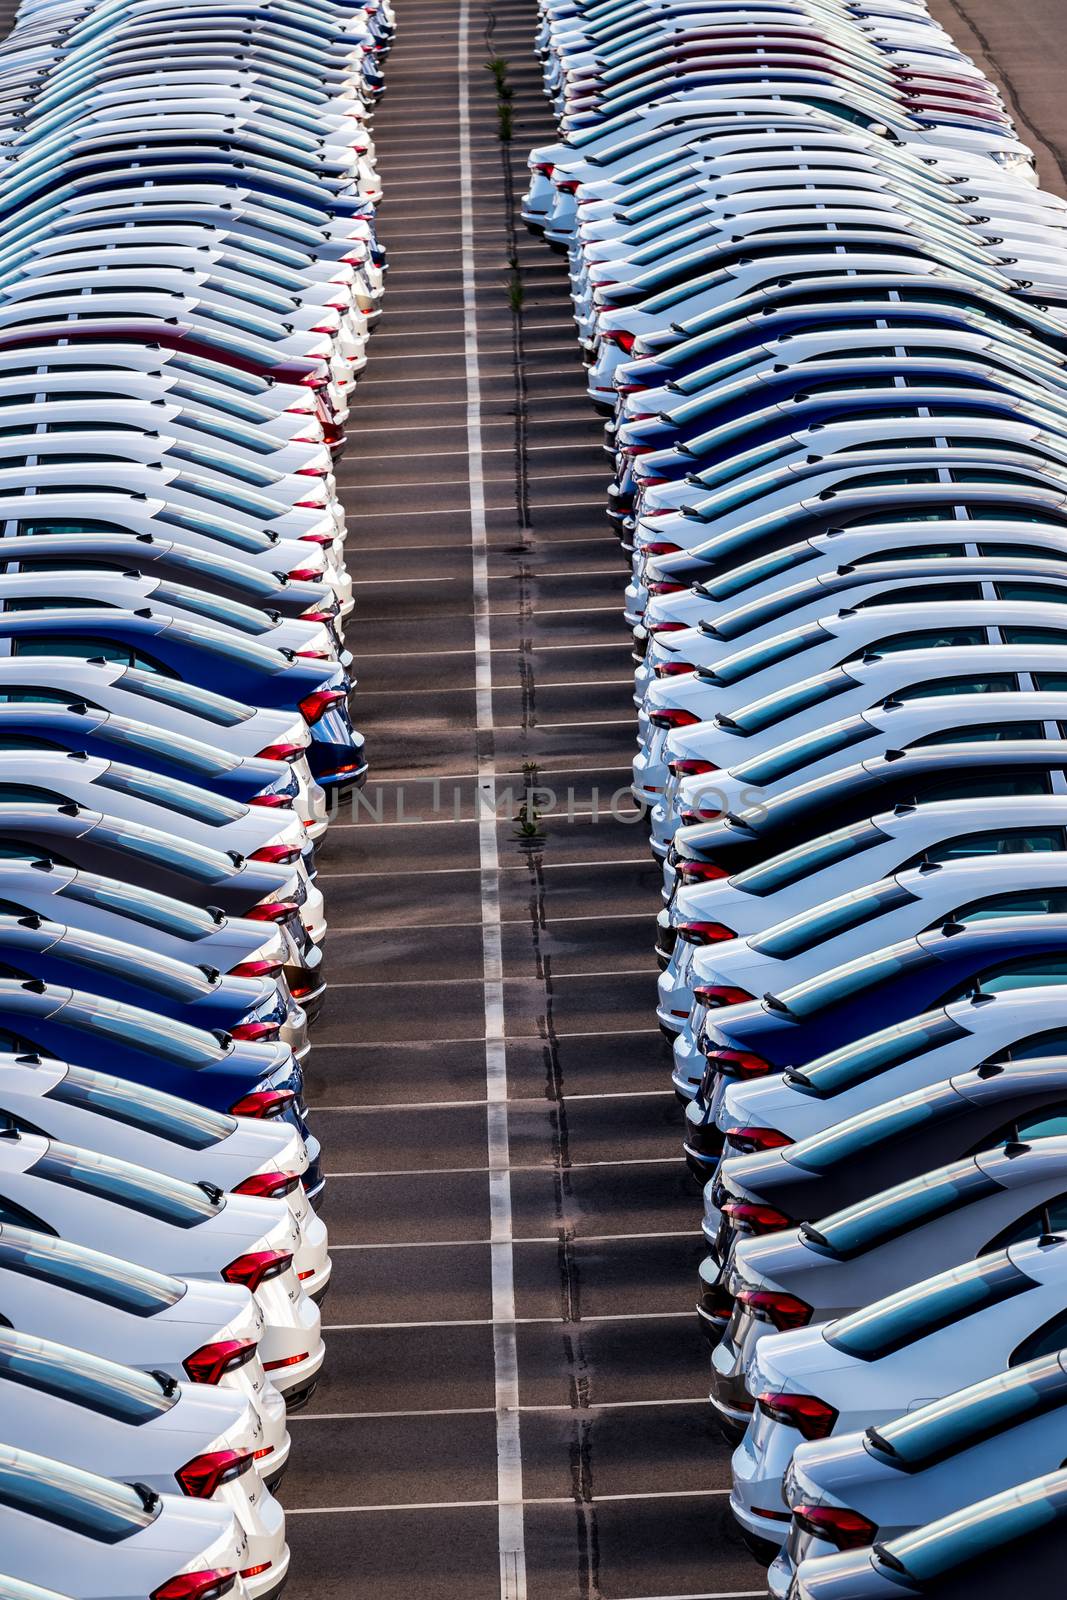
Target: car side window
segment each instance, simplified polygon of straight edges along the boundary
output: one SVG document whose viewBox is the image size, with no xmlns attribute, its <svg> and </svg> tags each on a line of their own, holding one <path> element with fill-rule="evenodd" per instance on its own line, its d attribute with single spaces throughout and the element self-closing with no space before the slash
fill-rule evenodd
<svg viewBox="0 0 1067 1600">
<path fill-rule="evenodd" d="M 35 1230 L 47 1235 L 56 1236 L 56 1230 L 47 1222 L 0 1192 L 0 1224 L 18 1226 Z"/>
<path fill-rule="evenodd" d="M 1021 1365 L 1040 1356 L 1057 1351 L 1067 1345 L 1067 1310 L 1059 1313 L 1033 1332 L 1017 1346 L 1009 1358 L 1008 1363 L 1009 1368 Z"/>
</svg>

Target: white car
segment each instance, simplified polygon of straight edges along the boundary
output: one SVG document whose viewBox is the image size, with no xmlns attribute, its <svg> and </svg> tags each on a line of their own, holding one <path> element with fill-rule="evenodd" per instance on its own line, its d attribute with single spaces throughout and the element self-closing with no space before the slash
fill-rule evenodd
<svg viewBox="0 0 1067 1600">
<path fill-rule="evenodd" d="M 114 1480 L 29 1451 L 0 1445 L 0 1545 L 6 1570 L 13 1577 L 53 1587 L 60 1584 L 73 1600 L 147 1600 L 243 1600 L 249 1593 L 237 1572 L 250 1556 L 247 1538 L 229 1509 Z"/>
<path fill-rule="evenodd" d="M 319 1309 L 303 1291 L 293 1265 L 300 1230 L 288 1209 L 267 1198 L 223 1193 L 212 1185 L 193 1184 L 107 1156 L 28 1133 L 0 1140 L 0 1192 L 23 1222 L 97 1249 L 103 1246 L 144 1265 L 164 1262 L 176 1276 L 231 1282 L 251 1289 L 265 1318 L 260 1348 L 266 1371 L 291 1404 L 302 1402 L 315 1384 L 324 1356 Z"/>
<path fill-rule="evenodd" d="M 248 1541 L 241 1571 L 251 1600 L 268 1600 L 280 1591 L 290 1566 L 283 1511 L 254 1469 L 254 1456 L 263 1439 L 262 1426 L 252 1404 L 231 1391 L 185 1382 L 104 1359 L 78 1349 L 0 1326 L 0 1398 L 5 1446 L 31 1451 L 47 1440 L 68 1465 L 125 1482 L 142 1484 L 159 1494 L 180 1494 L 213 1503 L 233 1515 Z"/>
<path fill-rule="evenodd" d="M 803 1441 L 838 1436 L 885 1421 L 905 1410 L 1061 1346 L 1067 1322 L 1067 1240 L 1033 1239 L 952 1268 L 829 1323 L 779 1334 L 761 1341 L 746 1379 L 756 1406 L 743 1441 L 734 1452 L 731 1508 L 744 1532 L 772 1556 L 784 1538 L 790 1518 L 781 1490 L 793 1451 Z"/>
<path fill-rule="evenodd" d="M 285 1203 L 299 1230 L 293 1253 L 293 1269 L 306 1294 L 320 1303 L 327 1290 L 331 1272 L 326 1226 L 311 1207 L 301 1181 L 309 1166 L 305 1144 L 291 1123 L 232 1116 L 137 1083 L 55 1059 L 0 1052 L 0 1119 L 8 1119 L 14 1126 L 196 1184 L 208 1183 L 224 1191 Z"/>
</svg>

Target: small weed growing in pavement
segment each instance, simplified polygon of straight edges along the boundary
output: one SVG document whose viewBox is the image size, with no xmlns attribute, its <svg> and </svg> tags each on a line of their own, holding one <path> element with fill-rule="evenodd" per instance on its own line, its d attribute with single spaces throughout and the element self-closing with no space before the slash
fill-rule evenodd
<svg viewBox="0 0 1067 1600">
<path fill-rule="evenodd" d="M 501 142 L 510 142 L 513 135 L 513 116 L 511 104 L 505 100 L 499 102 L 497 110 L 498 120 L 498 134 Z"/>
<path fill-rule="evenodd" d="M 532 842 L 543 837 L 543 830 L 535 799 L 538 770 L 536 764 L 528 761 L 522 765 L 525 790 L 524 797 L 517 814 L 518 831 L 516 837 L 523 842 Z"/>
<path fill-rule="evenodd" d="M 507 283 L 509 307 L 514 315 L 519 316 L 523 307 L 525 290 L 518 270 L 513 270 L 509 275 Z"/>
<path fill-rule="evenodd" d="M 508 100 L 512 98 L 513 91 L 507 79 L 509 63 L 505 57 L 492 57 L 486 64 L 486 70 L 493 76 L 497 93 L 499 99 Z"/>
</svg>

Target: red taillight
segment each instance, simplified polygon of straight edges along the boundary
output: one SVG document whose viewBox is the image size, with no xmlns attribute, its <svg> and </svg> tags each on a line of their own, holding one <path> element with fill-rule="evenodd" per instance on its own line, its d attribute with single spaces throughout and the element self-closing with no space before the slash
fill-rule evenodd
<svg viewBox="0 0 1067 1600">
<path fill-rule="evenodd" d="M 247 919 L 261 921 L 282 922 L 299 910 L 296 902 L 287 900 L 268 900 L 255 905 L 244 914 Z"/>
<path fill-rule="evenodd" d="M 256 1353 L 257 1345 L 255 1341 L 231 1339 L 210 1343 L 200 1347 L 184 1360 L 183 1367 L 190 1379 L 198 1383 L 217 1385 L 225 1375 L 238 1369 L 252 1360 Z"/>
<path fill-rule="evenodd" d="M 692 726 L 700 721 L 699 717 L 688 711 L 676 708 L 663 708 L 652 711 L 649 715 L 649 721 L 657 727 L 671 729 Z"/>
<path fill-rule="evenodd" d="M 297 500 L 294 504 L 295 508 L 322 510 L 326 503 L 325 495 L 319 498 L 308 498 Z M 318 536 L 299 536 L 303 538 L 310 538 L 310 542 L 323 543 L 332 543 L 332 536 L 328 541 Z"/>
<path fill-rule="evenodd" d="M 253 1293 L 264 1283 L 281 1276 L 291 1266 L 293 1257 L 290 1252 L 268 1250 L 244 1253 L 222 1269 L 221 1276 L 228 1282 L 248 1288 Z"/>
<path fill-rule="evenodd" d="M 677 544 L 667 541 L 654 541 L 642 546 L 643 553 L 652 556 L 657 556 L 679 553 L 681 549 Z M 645 479 L 646 482 L 653 481 Z"/>
<path fill-rule="evenodd" d="M 237 1574 L 231 1569 L 205 1569 L 198 1572 L 180 1574 L 152 1591 L 150 1600 L 214 1600 L 231 1592 L 237 1581 Z"/>
<path fill-rule="evenodd" d="M 325 623 L 334 620 L 337 614 L 337 607 L 332 607 L 328 609 L 313 607 L 301 613 L 301 620 L 317 623 Z"/>
<path fill-rule="evenodd" d="M 283 968 L 284 963 L 264 958 L 258 958 L 246 962 L 240 963 L 230 970 L 230 975 L 247 978 L 276 978 Z"/>
<path fill-rule="evenodd" d="M 695 669 L 693 663 L 675 660 L 658 664 L 653 669 L 655 676 L 660 679 L 691 674 Z M 708 770 L 711 770 L 710 763 Z"/>
<path fill-rule="evenodd" d="M 230 1107 L 230 1114 L 237 1116 L 246 1116 L 262 1120 L 272 1120 L 282 1116 L 295 1099 L 294 1091 L 286 1089 L 272 1089 L 261 1091 L 254 1091 L 242 1097 Z"/>
<path fill-rule="evenodd" d="M 331 656 L 329 651 L 313 649 L 295 650 L 295 656 L 302 659 L 329 661 Z"/>
<path fill-rule="evenodd" d="M 685 807 L 680 810 L 679 821 L 682 826 L 691 826 L 702 823 L 720 820 L 723 815 L 723 808 L 719 806 L 713 809 L 706 807 Z"/>
<path fill-rule="evenodd" d="M 234 1187 L 233 1193 L 270 1198 L 282 1198 L 294 1192 L 300 1184 L 300 1174 L 284 1171 L 255 1173 Z"/>
<path fill-rule="evenodd" d="M 730 1049 L 712 1047 L 706 1053 L 706 1059 L 724 1077 L 734 1080 L 746 1081 L 768 1075 L 772 1070 L 771 1064 L 754 1053 Z"/>
<path fill-rule="evenodd" d="M 323 547 L 333 545 L 336 537 L 333 533 L 319 532 L 309 532 L 298 536 L 301 542 L 308 542 Z M 304 502 L 299 504 L 303 504 L 312 509 L 321 509 L 322 502 Z"/>
<path fill-rule="evenodd" d="M 636 335 L 628 330 L 616 330 L 612 329 L 602 332 L 601 336 L 602 342 L 609 344 L 621 349 L 628 354 L 632 352 L 636 341 Z"/>
<path fill-rule="evenodd" d="M 878 1532 L 877 1526 L 861 1514 L 843 1507 L 803 1504 L 793 1506 L 793 1516 L 801 1529 L 815 1537 L 829 1541 L 842 1551 L 864 1547 L 872 1543 Z"/>
<path fill-rule="evenodd" d="M 533 170 L 541 175 L 548 177 L 552 176 L 554 169 L 553 164 L 549 162 L 535 163 Z"/>
<path fill-rule="evenodd" d="M 737 1302 L 745 1307 L 758 1320 L 770 1323 L 780 1332 L 807 1326 L 812 1314 L 812 1307 L 798 1298 L 788 1293 L 773 1291 L 739 1290 L 736 1295 Z"/>
<path fill-rule="evenodd" d="M 755 997 L 742 988 L 728 985 L 699 985 L 693 989 L 694 998 L 700 1003 L 712 1009 L 741 1004 L 751 1001 Z"/>
<path fill-rule="evenodd" d="M 682 777 L 704 775 L 721 769 L 716 764 L 707 760 L 695 758 L 687 758 L 668 761 L 668 772 L 675 777 Z"/>
<path fill-rule="evenodd" d="M 573 194 L 577 192 L 581 180 L 573 179 L 558 181 L 557 188 L 563 192 Z"/>
<path fill-rule="evenodd" d="M 296 759 L 302 755 L 306 747 L 297 743 L 283 742 L 269 745 L 257 753 L 259 758 L 280 761 L 290 761 Z"/>
<path fill-rule="evenodd" d="M 296 982 L 294 981 L 290 983 L 290 992 L 292 997 L 297 1000 L 301 1000 L 311 994 L 320 986 L 317 982 L 312 981 Z"/>
<path fill-rule="evenodd" d="M 686 943 L 698 946 L 705 946 L 735 938 L 733 932 L 720 923 L 708 921 L 686 921 L 676 924 L 676 934 L 678 939 Z"/>
<path fill-rule="evenodd" d="M 249 804 L 260 807 L 277 809 L 280 808 L 291 809 L 293 804 L 292 798 L 286 794 L 274 793 L 266 793 L 251 797 Z"/>
<path fill-rule="evenodd" d="M 314 691 L 299 702 L 299 709 L 308 725 L 315 725 L 329 709 L 347 698 L 346 691 L 339 689 Z"/>
<path fill-rule="evenodd" d="M 795 1142 L 787 1136 L 774 1129 L 754 1126 L 743 1126 L 727 1129 L 725 1135 L 737 1152 L 745 1154 L 785 1147 Z"/>
<path fill-rule="evenodd" d="M 739 1200 L 725 1202 L 722 1208 L 723 1214 L 727 1216 L 738 1232 L 746 1236 L 757 1236 L 776 1232 L 791 1226 L 792 1219 L 772 1206 Z"/>
<path fill-rule="evenodd" d="M 298 475 L 321 479 L 326 476 L 326 469 L 314 467 L 307 467 L 296 469 L 296 474 Z"/>
<path fill-rule="evenodd" d="M 675 594 L 684 591 L 688 586 L 682 583 L 665 580 L 656 580 L 647 582 L 646 587 L 649 595 L 656 596 Z"/>
<path fill-rule="evenodd" d="M 756 1402 L 760 1410 L 773 1420 L 795 1428 L 808 1440 L 824 1439 L 831 1433 L 838 1416 L 836 1410 L 813 1396 L 775 1392 L 766 1392 L 759 1395 Z"/>
<path fill-rule="evenodd" d="M 273 1371 L 297 1365 L 308 1359 L 309 1352 L 302 1352 L 291 1356 L 265 1363 L 265 1371 Z"/>
<path fill-rule="evenodd" d="M 675 871 L 678 878 L 683 885 L 723 880 L 728 875 L 725 869 L 711 862 L 705 862 L 693 859 L 685 858 L 676 862 Z M 731 929 L 731 938 L 736 936 Z"/>
<path fill-rule="evenodd" d="M 241 1570 L 240 1575 L 243 1579 L 248 1579 L 257 1576 L 270 1569 L 272 1565 L 271 1561 L 259 1563 L 250 1567 Z"/>
<path fill-rule="evenodd" d="M 280 1031 L 280 1024 L 259 1020 L 235 1024 L 230 1030 L 230 1034 L 233 1039 L 249 1042 L 271 1042 L 277 1039 Z"/>
<path fill-rule="evenodd" d="M 322 577 L 321 570 L 309 567 L 299 567 L 286 574 L 290 580 L 314 582 L 320 581 Z"/>
<path fill-rule="evenodd" d="M 300 859 L 302 855 L 302 848 L 298 845 L 288 845 L 281 843 L 275 843 L 261 847 L 251 853 L 249 860 L 276 865 L 291 865 Z"/>
<path fill-rule="evenodd" d="M 190 1497 L 210 1499 L 221 1486 L 234 1480 L 253 1467 L 253 1457 L 251 1451 L 221 1450 L 197 1455 L 177 1471 L 175 1476 L 184 1493 Z"/>
<path fill-rule="evenodd" d="M 666 621 L 668 622 L 652 623 L 648 624 L 646 630 L 650 637 L 657 637 L 661 634 L 687 631 L 690 625 L 679 621 Z"/>
</svg>

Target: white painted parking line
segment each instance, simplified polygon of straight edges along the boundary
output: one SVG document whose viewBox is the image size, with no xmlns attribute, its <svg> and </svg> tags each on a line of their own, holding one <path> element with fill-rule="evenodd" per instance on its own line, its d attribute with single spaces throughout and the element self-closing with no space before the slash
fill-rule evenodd
<svg viewBox="0 0 1067 1600">
<path fill-rule="evenodd" d="M 488 1160 L 494 1170 L 490 1181 L 491 1267 L 496 1402 L 498 1535 L 501 1600 L 526 1600 L 527 1591 L 517 1340 L 516 1335 L 512 1203 L 509 1161 L 508 1095 L 498 848 L 495 822 L 496 782 L 493 753 L 492 671 L 485 487 L 482 471 L 481 400 L 475 266 L 476 250 L 471 149 L 470 57 L 469 52 L 470 0 L 459 0 L 457 23 L 457 66 L 459 78 L 458 154 L 460 179 L 465 378 L 467 395 L 469 511 L 471 520 L 476 664 L 479 794 L 488 803 L 479 824 L 480 890 L 482 904 Z"/>
</svg>

